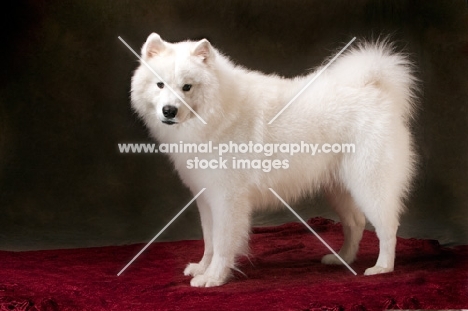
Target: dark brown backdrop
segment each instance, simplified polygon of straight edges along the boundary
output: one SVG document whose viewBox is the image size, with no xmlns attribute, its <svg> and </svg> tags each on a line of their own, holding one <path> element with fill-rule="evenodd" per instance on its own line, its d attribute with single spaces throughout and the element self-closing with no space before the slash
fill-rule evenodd
<svg viewBox="0 0 468 311">
<path fill-rule="evenodd" d="M 149 33 L 155 31 L 168 41 L 207 38 L 235 61 L 249 68 L 291 76 L 301 74 L 322 62 L 352 37 L 369 38 L 390 34 L 415 60 L 421 82 L 421 97 L 418 116 L 414 128 L 420 158 L 419 173 L 400 231 L 403 236 L 439 239 L 443 244 L 468 243 L 468 130 L 468 7 L 466 1 L 311 1 L 251 1 L 247 0 L 227 1 L 91 1 L 19 1 L 4 11 L 0 103 L 0 249 L 11 249 L 91 246 L 148 241 L 192 196 L 183 186 L 166 158 L 159 155 L 121 155 L 116 144 L 123 142 L 150 142 L 146 130 L 130 109 L 129 92 L 130 77 L 137 64 L 136 59 L 116 37 L 121 36 L 138 51 Z M 160 239 L 200 238 L 197 210 L 192 206 Z M 296 206 L 304 217 L 315 215 L 335 216 L 325 211 L 323 200 L 317 199 Z M 256 224 L 277 223 L 293 219 L 288 212 L 256 217 Z"/>
</svg>

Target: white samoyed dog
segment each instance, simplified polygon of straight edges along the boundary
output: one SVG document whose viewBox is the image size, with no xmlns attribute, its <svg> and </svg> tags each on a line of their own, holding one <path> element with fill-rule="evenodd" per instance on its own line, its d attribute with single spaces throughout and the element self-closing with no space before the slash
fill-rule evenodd
<svg viewBox="0 0 468 311">
<path fill-rule="evenodd" d="M 380 243 L 380 251 L 376 264 L 365 271 L 366 276 L 393 271 L 399 216 L 403 209 L 402 201 L 408 193 L 414 166 L 414 155 L 408 123 L 411 119 L 415 84 L 409 60 L 385 43 L 362 43 L 346 52 L 334 62 L 272 122 L 270 122 L 319 71 L 292 79 L 249 70 L 234 64 L 206 40 L 171 43 L 162 40 L 158 34 L 152 33 L 142 48 L 142 62 L 132 78 L 131 93 L 132 106 L 148 127 L 153 137 L 162 144 L 206 144 L 210 142 L 215 146 L 225 144 L 258 144 L 265 145 L 317 143 L 319 147 L 326 144 L 354 144 L 355 152 L 343 153 L 324 152 L 292 154 L 275 149 L 275 154 L 246 152 L 235 149 L 221 159 L 218 153 L 171 153 L 170 157 L 183 182 L 196 194 L 207 188 L 196 200 L 202 223 L 205 250 L 201 262 L 188 264 L 183 274 L 193 276 L 190 285 L 197 287 L 219 286 L 227 282 L 238 256 L 247 253 L 252 211 L 282 206 L 269 187 L 290 204 L 301 197 L 323 190 L 342 222 L 345 240 L 338 254 L 347 264 L 354 261 L 367 219 L 375 227 Z M 324 264 L 342 264 L 334 254 L 328 254 L 321 259 Z M 194 166 L 194 158 L 210 161 L 211 168 Z M 237 159 L 252 162 L 240 168 L 229 164 Z M 265 163 L 273 160 L 273 168 L 265 169 Z M 260 169 L 254 165 L 255 160 L 263 163 Z"/>
</svg>

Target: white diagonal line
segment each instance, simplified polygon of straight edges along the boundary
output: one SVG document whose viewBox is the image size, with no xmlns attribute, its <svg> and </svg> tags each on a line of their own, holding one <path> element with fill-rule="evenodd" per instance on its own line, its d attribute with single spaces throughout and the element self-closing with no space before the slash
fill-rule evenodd
<svg viewBox="0 0 468 311">
<path fill-rule="evenodd" d="M 191 112 L 195 114 L 202 123 L 206 125 L 207 124 L 202 117 L 197 114 L 191 107 L 191 106 L 187 104 L 185 100 L 181 98 L 177 92 L 167 83 L 163 80 L 161 76 L 155 71 L 153 69 L 149 64 L 145 61 L 119 36 L 118 38 L 135 56 L 153 73 L 160 81 L 164 83 L 165 86 L 169 88 L 169 89 L 182 103 L 186 105 L 186 106 Z"/>
<path fill-rule="evenodd" d="M 268 124 L 272 124 L 276 119 L 279 115 L 283 113 L 285 109 L 287 109 L 304 91 L 322 74 L 339 56 L 347 49 L 356 38 L 357 37 L 353 37 L 349 43 L 332 59 L 328 62 L 328 64 L 324 67 L 306 84 L 289 102 L 278 112 L 274 118 L 270 120 Z"/>
<path fill-rule="evenodd" d="M 164 228 L 149 242 L 146 245 L 126 266 L 116 275 L 119 276 L 137 259 L 146 249 L 152 243 L 173 223 L 190 205 L 192 203 L 197 199 L 197 197 L 201 195 L 206 189 L 207 188 L 203 188 L 183 209 L 173 218 L 172 218 Z"/>
<path fill-rule="evenodd" d="M 271 188 L 268 189 L 288 208 L 305 226 L 326 246 L 343 264 L 355 275 L 357 275 L 357 273 L 339 256 L 322 238 L 304 221 L 287 203 Z"/>
</svg>

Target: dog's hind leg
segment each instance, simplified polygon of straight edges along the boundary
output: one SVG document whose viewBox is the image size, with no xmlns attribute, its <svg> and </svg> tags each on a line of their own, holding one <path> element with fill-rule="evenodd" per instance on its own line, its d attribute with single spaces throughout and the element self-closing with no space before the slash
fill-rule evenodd
<svg viewBox="0 0 468 311">
<path fill-rule="evenodd" d="M 364 213 L 369 221 L 375 228 L 377 236 L 379 240 L 379 255 L 376 263 L 374 267 L 369 268 L 365 271 L 365 275 L 371 275 L 390 272 L 394 271 L 394 266 L 396 242 L 396 236 L 399 223 L 400 200 L 399 197 L 393 194 L 382 191 L 381 196 L 374 198 L 370 198 L 364 199 L 361 205 Z"/>
<path fill-rule="evenodd" d="M 390 213 L 385 213 L 388 215 L 376 215 L 372 213 L 368 216 L 369 221 L 373 224 L 376 230 L 376 233 L 379 239 L 379 247 L 380 249 L 378 258 L 375 266 L 367 269 L 364 274 L 369 275 L 391 272 L 394 270 L 394 266 L 396 242 L 396 235 L 399 224 L 396 208 L 392 209 L 396 212 Z"/>
<path fill-rule="evenodd" d="M 369 221 L 375 228 L 379 241 L 379 256 L 375 266 L 366 270 L 365 275 L 393 272 L 394 266 L 396 239 L 396 235 L 399 224 L 400 198 L 399 193 L 395 191 L 395 180 L 390 172 L 377 167 L 380 165 L 375 165 L 378 161 L 371 164 L 369 160 L 367 170 L 362 170 L 352 178 L 352 182 L 350 185 L 350 192 L 358 206 Z"/>
<path fill-rule="evenodd" d="M 362 236 L 366 221 L 364 214 L 358 209 L 354 200 L 348 191 L 340 187 L 335 187 L 326 191 L 325 195 L 331 206 L 337 213 L 342 224 L 344 236 L 344 242 L 338 254 L 347 264 L 351 263 L 355 260 L 356 256 Z M 322 263 L 327 264 L 343 264 L 334 254 L 327 254 L 322 259 Z"/>
<path fill-rule="evenodd" d="M 363 140 L 360 144 L 361 153 L 354 154 L 343 169 L 344 182 L 361 210 L 369 221 L 375 228 L 379 243 L 379 255 L 375 266 L 366 270 L 364 274 L 369 275 L 392 272 L 394 268 L 397 229 L 399 225 L 399 217 L 403 208 L 402 199 L 407 191 L 412 171 L 412 153 L 410 148 L 409 133 L 402 127 L 394 126 L 393 133 L 401 133 L 396 138 L 390 139 L 384 144 L 381 136 L 369 137 L 376 139 Z"/>
</svg>

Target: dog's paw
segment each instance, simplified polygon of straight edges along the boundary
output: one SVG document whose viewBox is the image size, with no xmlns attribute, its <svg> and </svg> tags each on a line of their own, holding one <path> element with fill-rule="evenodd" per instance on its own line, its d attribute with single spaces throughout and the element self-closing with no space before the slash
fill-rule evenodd
<svg viewBox="0 0 468 311">
<path fill-rule="evenodd" d="M 323 256 L 321 260 L 322 263 L 328 265 L 343 265 L 343 263 L 338 257 L 333 254 L 329 254 L 324 256 Z M 344 257 L 341 258 L 348 264 L 352 263 L 355 260 Z"/>
<path fill-rule="evenodd" d="M 202 265 L 198 263 L 189 263 L 185 269 L 184 271 L 184 275 L 187 276 L 191 276 L 193 277 L 204 274 L 206 270 L 206 268 Z"/>
<path fill-rule="evenodd" d="M 207 275 L 198 275 L 191 279 L 190 285 L 193 287 L 213 287 L 222 285 L 227 282 L 226 281 L 225 279 L 214 278 Z"/>
<path fill-rule="evenodd" d="M 393 267 L 391 268 L 387 268 L 379 266 L 376 266 L 366 269 L 364 275 L 368 275 L 366 276 L 379 274 L 393 272 Z"/>
</svg>

